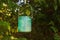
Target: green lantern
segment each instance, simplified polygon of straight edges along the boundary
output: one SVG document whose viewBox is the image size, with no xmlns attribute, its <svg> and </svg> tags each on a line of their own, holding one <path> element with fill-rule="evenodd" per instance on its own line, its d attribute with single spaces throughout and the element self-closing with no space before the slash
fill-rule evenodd
<svg viewBox="0 0 60 40">
<path fill-rule="evenodd" d="M 31 12 L 32 8 L 30 4 L 29 6 L 29 2 L 28 4 L 27 0 L 23 1 L 25 0 L 22 1 L 24 2 L 23 5 L 20 6 L 20 11 L 18 13 L 18 32 L 31 32 L 31 27 L 32 21 L 31 18 L 32 20 L 31 16 Z"/>
<path fill-rule="evenodd" d="M 28 16 L 19 16 L 18 19 L 18 32 L 31 32 L 31 18 Z"/>
</svg>

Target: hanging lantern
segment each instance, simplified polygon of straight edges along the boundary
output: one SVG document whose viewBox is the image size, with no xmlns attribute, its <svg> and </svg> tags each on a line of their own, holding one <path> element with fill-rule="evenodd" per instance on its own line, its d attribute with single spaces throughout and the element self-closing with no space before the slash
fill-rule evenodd
<svg viewBox="0 0 60 40">
<path fill-rule="evenodd" d="M 20 8 L 20 13 L 18 13 L 18 32 L 31 32 L 32 31 L 31 28 L 32 30 L 31 26 L 32 24 L 31 13 L 32 9 L 31 11 L 31 6 L 30 6 L 28 2 L 27 4 L 27 0 L 23 0 L 24 4 L 23 2 L 24 5 L 21 5 Z M 19 15 L 20 14 L 22 15 Z"/>
</svg>

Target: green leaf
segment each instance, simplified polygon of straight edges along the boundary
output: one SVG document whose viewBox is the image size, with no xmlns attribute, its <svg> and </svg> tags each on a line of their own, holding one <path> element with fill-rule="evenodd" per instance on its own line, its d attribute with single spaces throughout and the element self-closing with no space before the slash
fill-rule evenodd
<svg viewBox="0 0 60 40">
<path fill-rule="evenodd" d="M 51 28 L 56 34 L 58 31 L 58 29 L 56 27 L 52 26 Z"/>
<path fill-rule="evenodd" d="M 54 40 L 60 40 L 60 36 L 56 33 L 54 35 Z"/>
<path fill-rule="evenodd" d="M 4 32 L 7 31 L 10 26 L 10 23 L 9 23 L 5 21 L 0 21 L 0 32 Z"/>
</svg>

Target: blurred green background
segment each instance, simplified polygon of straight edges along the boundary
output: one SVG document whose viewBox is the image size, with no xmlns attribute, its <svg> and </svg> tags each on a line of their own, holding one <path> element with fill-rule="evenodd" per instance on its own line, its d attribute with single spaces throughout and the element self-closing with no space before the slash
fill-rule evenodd
<svg viewBox="0 0 60 40">
<path fill-rule="evenodd" d="M 2 40 L 6 40 L 4 39 L 9 40 L 60 40 L 60 0 L 26 0 L 26 2 L 29 2 L 29 5 L 26 5 L 21 3 L 21 5 L 19 5 L 16 3 L 20 1 L 18 0 L 0 0 L 0 39 Z M 18 25 L 17 27 L 18 22 L 17 24 L 18 18 L 19 17 L 17 16 L 22 15 L 21 12 L 25 12 L 24 16 L 25 15 L 30 16 L 32 19 L 32 32 L 28 33 L 21 33 L 17 31 L 17 29 Z M 20 6 L 23 5 L 22 7 Z"/>
</svg>

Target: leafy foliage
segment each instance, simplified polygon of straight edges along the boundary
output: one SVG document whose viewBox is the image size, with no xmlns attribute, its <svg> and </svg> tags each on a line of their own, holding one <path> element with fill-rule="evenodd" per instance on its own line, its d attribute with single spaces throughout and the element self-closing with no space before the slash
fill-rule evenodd
<svg viewBox="0 0 60 40">
<path fill-rule="evenodd" d="M 15 35 L 16 37 L 20 37 L 21 35 L 20 34 L 22 34 L 22 36 L 28 38 L 28 39 L 32 39 L 32 40 L 53 40 L 54 38 L 55 40 L 60 40 L 60 36 L 58 36 L 58 32 L 60 32 L 60 0 L 29 0 L 29 5 L 24 5 L 21 7 L 21 5 L 17 5 L 16 3 L 19 2 L 15 0 L 0 0 L 0 18 L 1 20 L 4 20 L 0 22 L 0 28 L 1 26 L 4 26 L 2 27 L 4 30 L 1 29 L 0 31 L 4 32 L 5 31 L 8 30 L 8 27 L 10 25 L 11 26 L 11 29 L 17 29 L 17 19 L 19 14 L 23 15 L 21 13 L 23 12 L 26 13 L 27 15 L 30 15 L 30 14 L 33 15 L 33 20 L 32 20 L 32 32 L 31 33 L 24 34 L 24 33 L 16 33 L 17 35 Z M 29 6 L 29 7 L 25 7 L 25 6 Z M 52 31 L 51 29 L 53 29 Z M 56 37 L 57 39 L 55 39 Z M 19 35 L 19 36 L 16 36 Z M 30 10 L 30 9 L 32 9 Z M 34 11 L 32 12 L 32 11 Z M 9 24 L 9 23 L 11 23 Z M 8 22 L 9 22 L 9 23 Z M 11 30 L 12 31 L 12 30 Z M 39 34 L 39 35 L 38 35 Z M 58 38 L 57 37 L 58 37 Z M 22 40 L 23 40 L 23 39 Z"/>
</svg>

